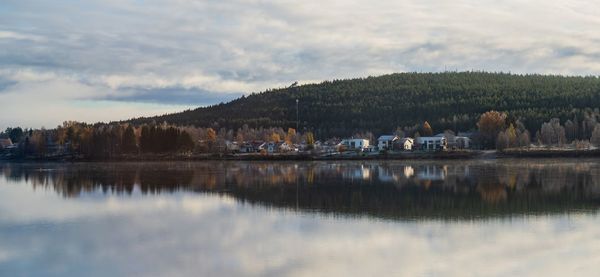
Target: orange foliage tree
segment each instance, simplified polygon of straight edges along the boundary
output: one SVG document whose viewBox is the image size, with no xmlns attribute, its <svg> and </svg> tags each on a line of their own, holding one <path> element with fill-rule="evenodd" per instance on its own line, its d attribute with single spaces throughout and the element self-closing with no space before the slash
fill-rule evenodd
<svg viewBox="0 0 600 277">
<path fill-rule="evenodd" d="M 505 127 L 507 117 L 506 113 L 496 111 L 492 110 L 482 114 L 477 124 L 478 127 L 483 140 L 483 144 L 487 147 L 492 147 L 496 144 L 496 139 L 500 131 L 502 131 Z"/>
</svg>

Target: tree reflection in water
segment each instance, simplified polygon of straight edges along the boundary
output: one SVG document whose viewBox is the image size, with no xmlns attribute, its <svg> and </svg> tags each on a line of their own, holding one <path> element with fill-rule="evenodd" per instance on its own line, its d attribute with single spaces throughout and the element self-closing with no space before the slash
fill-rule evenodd
<svg viewBox="0 0 600 277">
<path fill-rule="evenodd" d="M 36 188 L 51 188 L 65 197 L 75 197 L 89 193 L 118 194 L 128 195 L 138 190 L 143 194 L 169 193 L 180 190 L 231 195 L 240 201 L 268 206 L 349 215 L 366 215 L 384 218 L 403 219 L 436 218 L 470 218 L 524 214 L 539 214 L 575 211 L 594 211 L 598 206 L 600 195 L 600 165 L 594 160 L 472 160 L 468 161 L 349 161 L 327 162 L 228 162 L 224 161 L 202 162 L 110 163 L 46 164 L 0 164 L 0 174 L 8 180 L 20 181 L 24 180 Z"/>
</svg>

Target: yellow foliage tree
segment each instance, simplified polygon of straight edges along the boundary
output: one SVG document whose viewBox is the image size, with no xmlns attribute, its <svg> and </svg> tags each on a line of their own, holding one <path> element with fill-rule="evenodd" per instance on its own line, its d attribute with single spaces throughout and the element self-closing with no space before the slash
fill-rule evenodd
<svg viewBox="0 0 600 277">
<path fill-rule="evenodd" d="M 518 145 L 518 138 L 516 130 L 513 125 L 512 122 L 507 129 L 506 131 L 506 135 L 508 139 L 509 148 L 510 147 L 514 147 Z"/>
<path fill-rule="evenodd" d="M 271 141 L 275 142 L 279 142 L 281 140 L 280 135 L 274 132 L 271 135 Z"/>
<path fill-rule="evenodd" d="M 296 130 L 293 128 L 288 128 L 288 131 L 285 139 L 286 143 L 291 144 L 292 144 L 294 139 L 296 135 Z"/>
</svg>

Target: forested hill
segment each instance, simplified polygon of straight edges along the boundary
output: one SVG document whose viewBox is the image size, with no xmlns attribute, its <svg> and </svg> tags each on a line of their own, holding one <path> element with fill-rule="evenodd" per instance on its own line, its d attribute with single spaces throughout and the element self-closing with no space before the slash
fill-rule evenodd
<svg viewBox="0 0 600 277">
<path fill-rule="evenodd" d="M 489 110 L 506 111 L 510 118 L 520 118 L 531 131 L 538 129 L 541 123 L 555 117 L 565 120 L 581 115 L 585 110 L 600 107 L 600 77 L 573 77 L 538 75 L 519 75 L 500 73 L 466 72 L 448 72 L 444 73 L 402 73 L 357 79 L 328 81 L 318 84 L 312 84 L 280 89 L 276 89 L 239 98 L 228 103 L 156 117 L 129 120 L 135 124 L 148 123 L 152 121 L 206 127 L 236 129 L 246 124 L 250 127 L 296 127 L 296 99 L 299 99 L 300 130 L 312 130 L 319 137 L 351 135 L 356 132 L 371 131 L 376 134 L 393 131 L 399 126 L 411 126 L 427 120 L 436 132 L 448 129 L 464 131 L 476 128 L 476 122 L 480 114 Z"/>
</svg>

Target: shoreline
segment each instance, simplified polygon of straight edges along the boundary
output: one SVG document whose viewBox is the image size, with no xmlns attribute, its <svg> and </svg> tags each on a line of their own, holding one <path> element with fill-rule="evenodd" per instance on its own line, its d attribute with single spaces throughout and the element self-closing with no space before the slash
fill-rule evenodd
<svg viewBox="0 0 600 277">
<path fill-rule="evenodd" d="M 320 156 L 307 153 L 285 154 L 172 154 L 157 154 L 123 155 L 107 158 L 83 158 L 70 155 L 66 156 L 40 157 L 14 158 L 9 158 L 1 157 L 0 162 L 136 162 L 169 161 L 349 161 L 372 160 L 457 160 L 480 159 L 525 158 L 587 158 L 600 157 L 600 149 L 586 150 L 558 149 L 507 149 L 502 151 L 492 150 L 447 151 L 439 152 L 411 152 L 391 153 L 364 155 L 349 155 L 339 154 L 327 156 Z"/>
</svg>

